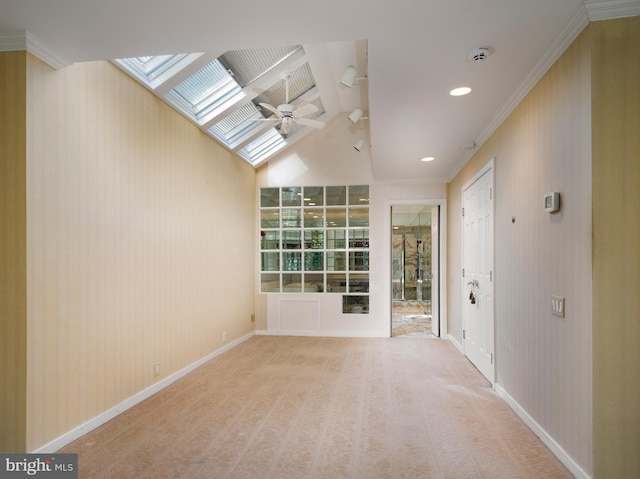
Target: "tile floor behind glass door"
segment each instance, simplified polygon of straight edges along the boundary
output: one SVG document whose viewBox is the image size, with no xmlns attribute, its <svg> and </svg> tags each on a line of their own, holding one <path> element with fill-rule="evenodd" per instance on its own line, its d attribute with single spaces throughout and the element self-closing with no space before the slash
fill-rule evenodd
<svg viewBox="0 0 640 479">
<path fill-rule="evenodd" d="M 392 337 L 400 336 L 428 338 L 434 338 L 431 327 L 431 310 L 429 302 L 413 301 L 404 301 L 394 300 L 392 303 Z"/>
</svg>

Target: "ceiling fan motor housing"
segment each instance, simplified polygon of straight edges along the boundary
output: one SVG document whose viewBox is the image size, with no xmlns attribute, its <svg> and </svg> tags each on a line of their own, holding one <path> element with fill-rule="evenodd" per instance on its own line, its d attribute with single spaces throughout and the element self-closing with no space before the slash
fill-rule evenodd
<svg viewBox="0 0 640 479">
<path fill-rule="evenodd" d="M 278 106 L 278 110 L 282 113 L 283 116 L 292 116 L 295 108 L 294 105 L 290 104 L 282 104 Z"/>
</svg>

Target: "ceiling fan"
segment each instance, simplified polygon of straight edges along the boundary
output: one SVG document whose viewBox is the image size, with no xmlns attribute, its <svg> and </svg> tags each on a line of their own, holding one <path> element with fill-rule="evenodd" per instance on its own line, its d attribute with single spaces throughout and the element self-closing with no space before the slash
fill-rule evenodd
<svg viewBox="0 0 640 479">
<path fill-rule="evenodd" d="M 279 130 L 281 134 L 288 134 L 292 129 L 294 124 L 298 124 L 318 129 L 323 128 L 325 124 L 321 121 L 308 118 L 305 117 L 318 111 L 318 108 L 314 104 L 308 103 L 302 105 L 298 107 L 289 102 L 289 74 L 284 78 L 285 82 L 285 103 L 280 105 L 276 108 L 270 104 L 262 102 L 258 104 L 263 108 L 273 113 L 273 117 L 262 119 L 248 120 L 251 121 L 272 121 L 280 124 Z"/>
</svg>

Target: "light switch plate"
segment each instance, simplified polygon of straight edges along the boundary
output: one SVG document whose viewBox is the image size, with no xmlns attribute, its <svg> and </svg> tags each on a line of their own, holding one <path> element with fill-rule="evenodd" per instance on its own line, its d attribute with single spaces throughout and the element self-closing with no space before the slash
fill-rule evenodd
<svg viewBox="0 0 640 479">
<path fill-rule="evenodd" d="M 552 314 L 556 316 L 564 318 L 565 316 L 565 298 L 557 296 L 552 296 Z"/>
</svg>

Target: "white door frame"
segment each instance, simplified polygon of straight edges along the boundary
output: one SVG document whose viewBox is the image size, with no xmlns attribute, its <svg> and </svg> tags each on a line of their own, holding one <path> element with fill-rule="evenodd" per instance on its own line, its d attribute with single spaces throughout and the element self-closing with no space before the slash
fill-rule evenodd
<svg viewBox="0 0 640 479">
<path fill-rule="evenodd" d="M 485 165 L 467 182 L 461 187 L 461 199 L 462 207 L 464 207 L 464 201 L 465 191 L 475 183 L 480 178 L 488 172 L 491 176 L 492 188 L 492 235 L 493 243 L 491 246 L 491 262 L 490 267 L 492 279 L 489 285 L 494 306 L 495 304 L 495 209 L 495 158 L 493 158 Z M 487 378 L 491 383 L 492 387 L 495 387 L 496 371 L 495 336 L 495 307 L 492 305 L 490 317 L 490 347 L 492 358 L 491 367 Z M 463 276 L 461 284 L 461 309 L 463 334 L 466 329 L 465 320 L 465 306 L 469 299 L 466 287 L 465 279 Z M 465 219 L 461 213 L 461 250 L 462 268 L 465 267 L 464 243 Z M 464 355 L 465 344 L 465 340 L 463 336 L 462 344 Z"/>
<path fill-rule="evenodd" d="M 432 333 L 441 338 L 440 325 L 440 302 L 440 279 L 442 264 L 440 253 L 441 234 L 440 219 L 441 214 L 440 209 L 437 205 L 432 206 L 431 236 L 432 240 L 431 243 L 432 259 L 435 255 L 437 259 L 437 265 L 433 274 L 435 261 L 431 261 L 431 273 L 432 277 L 431 289 L 432 287 L 431 295 L 437 297 L 439 301 L 432 301 L 431 307 L 432 309 L 432 317 L 437 317 L 438 321 L 432 321 Z M 437 220 L 434 224 L 433 220 L 434 216 Z M 436 241 L 433 240 L 435 236 Z M 436 281 L 433 281 L 435 277 Z"/>
<path fill-rule="evenodd" d="M 388 319 L 389 321 L 389 332 L 391 332 L 392 310 L 392 297 L 391 270 L 392 266 L 391 257 L 392 241 L 391 239 L 393 234 L 391 212 L 393 206 L 407 205 L 440 206 L 439 229 L 440 237 L 439 260 L 440 269 L 439 286 L 438 290 L 439 296 L 439 325 L 440 337 L 445 337 L 449 333 L 447 317 L 447 267 L 446 263 L 447 245 L 446 235 L 447 229 L 447 201 L 444 197 L 434 199 L 416 199 L 390 200 L 385 202 L 385 210 L 387 217 L 387 236 L 389 240 L 389 247 L 386 253 L 389 271 L 389 280 L 386 286 L 389 303 Z"/>
</svg>

